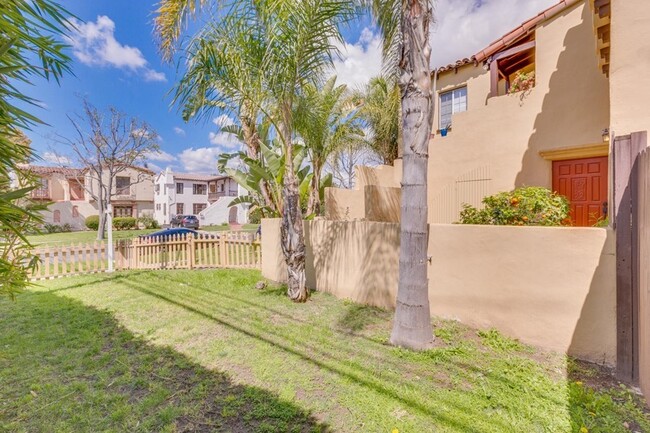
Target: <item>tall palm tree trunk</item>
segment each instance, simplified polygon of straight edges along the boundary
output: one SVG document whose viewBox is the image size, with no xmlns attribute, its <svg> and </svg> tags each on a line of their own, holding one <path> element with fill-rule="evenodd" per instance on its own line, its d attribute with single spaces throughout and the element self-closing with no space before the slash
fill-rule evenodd
<svg viewBox="0 0 650 433">
<path fill-rule="evenodd" d="M 313 214 L 318 217 L 321 213 L 320 186 L 320 181 L 322 169 L 320 162 L 313 161 L 313 175 L 311 181 L 310 180 L 309 197 L 307 211 L 307 215 Z"/>
<path fill-rule="evenodd" d="M 281 233 L 281 244 L 286 262 L 288 275 L 287 282 L 287 293 L 290 299 L 296 302 L 304 302 L 308 300 L 309 292 L 306 286 L 305 263 L 305 247 L 302 211 L 300 205 L 300 197 L 297 179 L 294 168 L 293 148 L 291 132 L 287 125 L 290 125 L 290 115 L 286 113 L 291 111 L 285 109 L 285 121 L 280 130 L 286 148 L 285 159 L 285 170 L 283 190 L 284 203 L 282 216 Z"/>
<path fill-rule="evenodd" d="M 431 8 L 428 0 L 409 0 L 404 2 L 404 7 L 401 25 L 403 40 L 400 56 L 400 87 L 402 96 L 403 142 L 403 174 L 401 200 L 401 219 L 399 281 L 396 310 L 391 338 L 391 344 L 418 350 L 429 348 L 433 341 L 428 295 L 427 258 L 428 237 L 427 180 L 428 147 L 432 118 L 432 86 L 429 66 L 430 58 L 429 35 L 429 25 L 431 17 Z"/>
</svg>

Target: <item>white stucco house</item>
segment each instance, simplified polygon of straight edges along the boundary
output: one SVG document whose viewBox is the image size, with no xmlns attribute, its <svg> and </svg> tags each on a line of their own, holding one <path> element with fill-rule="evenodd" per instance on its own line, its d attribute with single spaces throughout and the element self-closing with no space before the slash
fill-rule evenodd
<svg viewBox="0 0 650 433">
<path fill-rule="evenodd" d="M 245 224 L 248 220 L 248 207 L 244 205 L 229 206 L 235 197 L 246 194 L 244 190 L 231 178 L 227 176 L 211 175 L 203 175 L 184 173 L 176 173 L 168 169 L 157 175 L 154 181 L 154 218 L 162 225 L 168 225 L 175 215 L 197 215 L 201 226 L 217 225 L 225 223 L 238 224 Z"/>
</svg>

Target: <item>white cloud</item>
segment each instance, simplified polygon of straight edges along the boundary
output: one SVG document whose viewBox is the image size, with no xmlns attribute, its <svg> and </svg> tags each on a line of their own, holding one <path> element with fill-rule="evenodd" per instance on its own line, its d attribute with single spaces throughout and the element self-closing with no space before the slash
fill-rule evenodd
<svg viewBox="0 0 650 433">
<path fill-rule="evenodd" d="M 436 22 L 432 27 L 431 43 L 432 49 L 431 62 L 433 66 L 443 66 L 454 62 L 459 59 L 470 57 L 526 20 L 533 17 L 546 8 L 556 3 L 558 0 L 438 0 L 434 11 Z"/>
<path fill-rule="evenodd" d="M 156 173 L 158 173 L 163 171 L 163 169 L 162 167 L 150 162 L 147 163 L 147 168 L 152 171 Z"/>
<path fill-rule="evenodd" d="M 382 58 L 382 43 L 379 34 L 374 32 L 368 28 L 364 28 L 357 42 L 352 44 L 351 43 L 337 44 L 341 54 L 341 58 L 334 61 L 334 72 L 337 76 L 337 83 L 342 84 L 346 84 L 351 88 L 356 88 L 364 85 L 373 77 L 381 74 Z"/>
<path fill-rule="evenodd" d="M 185 136 L 186 134 L 185 130 L 179 127 L 174 127 L 173 130 L 177 135 L 181 136 Z"/>
<path fill-rule="evenodd" d="M 223 148 L 232 149 L 240 147 L 241 143 L 235 135 L 230 133 L 220 131 L 218 132 L 210 132 L 208 136 L 210 143 Z M 223 114 L 213 119 L 213 123 L 220 129 L 224 127 L 234 125 L 235 123 L 234 119 L 227 115 Z"/>
<path fill-rule="evenodd" d="M 145 159 L 150 160 L 148 161 L 167 162 L 172 162 L 177 160 L 178 159 L 174 156 L 164 151 L 158 151 L 154 152 L 149 152 L 145 155 Z"/>
<path fill-rule="evenodd" d="M 144 73 L 144 77 L 145 81 L 152 82 L 165 82 L 168 80 L 163 72 L 159 72 L 151 69 L 146 69 Z"/>
<path fill-rule="evenodd" d="M 179 154 L 179 158 L 185 171 L 193 173 L 217 173 L 217 163 L 218 157 L 223 151 L 217 147 L 203 147 L 198 149 L 190 148 L 186 149 Z"/>
<path fill-rule="evenodd" d="M 461 59 L 470 57 L 523 22 L 556 3 L 558 0 L 437 0 L 434 11 L 436 22 L 432 27 L 431 43 L 432 47 L 431 66 L 443 66 Z M 338 82 L 353 88 L 364 84 L 371 78 L 381 73 L 382 61 L 382 44 L 378 32 L 365 27 L 356 42 L 337 45 L 341 53 L 341 59 L 334 60 L 334 72 L 338 77 Z"/>
<path fill-rule="evenodd" d="M 145 81 L 167 81 L 164 73 L 156 71 L 148 67 L 148 63 L 139 48 L 121 44 L 115 39 L 115 23 L 107 16 L 97 16 L 97 21 L 84 23 L 74 18 L 68 19 L 74 28 L 68 36 L 68 40 L 72 46 L 75 57 L 82 63 L 90 66 L 113 67 L 119 69 L 127 69 L 133 72 L 141 73 Z"/>
<path fill-rule="evenodd" d="M 54 152 L 48 152 L 43 153 L 42 158 L 45 162 L 53 164 L 67 166 L 72 165 L 71 159 L 65 156 L 57 154 Z"/>
</svg>

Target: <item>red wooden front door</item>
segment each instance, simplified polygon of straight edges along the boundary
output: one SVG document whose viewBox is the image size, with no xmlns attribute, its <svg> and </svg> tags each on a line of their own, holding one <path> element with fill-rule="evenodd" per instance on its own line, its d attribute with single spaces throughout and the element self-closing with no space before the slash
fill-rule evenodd
<svg viewBox="0 0 650 433">
<path fill-rule="evenodd" d="M 574 226 L 593 226 L 601 217 L 606 218 L 608 189 L 608 157 L 599 157 L 558 161 L 553 161 L 553 190 L 569 199 L 571 207 L 571 219 Z"/>
</svg>

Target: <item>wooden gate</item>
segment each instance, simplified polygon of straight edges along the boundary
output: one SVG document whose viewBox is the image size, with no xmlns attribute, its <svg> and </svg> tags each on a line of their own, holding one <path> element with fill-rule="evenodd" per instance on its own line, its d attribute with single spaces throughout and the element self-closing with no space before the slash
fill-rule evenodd
<svg viewBox="0 0 650 433">
<path fill-rule="evenodd" d="M 617 319 L 617 374 L 620 379 L 636 384 L 643 375 L 646 381 L 650 381 L 650 359 L 640 359 L 641 350 L 648 350 L 648 333 L 641 340 L 640 327 L 648 327 L 646 316 L 650 313 L 647 298 L 648 283 L 647 274 L 648 262 L 647 241 L 648 223 L 645 219 L 650 213 L 646 186 L 650 175 L 648 168 L 647 131 L 615 138 L 612 151 L 613 161 L 614 183 L 613 187 L 614 217 L 613 223 L 616 231 L 616 254 L 617 292 L 616 297 Z M 644 290 L 643 303 L 640 294 Z M 641 311 L 645 316 L 640 320 Z"/>
<path fill-rule="evenodd" d="M 636 194 L 638 204 L 637 209 L 637 246 L 638 259 L 635 263 L 638 279 L 638 306 L 637 310 L 638 322 L 638 373 L 640 386 L 648 401 L 650 401 L 650 151 L 646 148 L 638 159 L 638 180 Z"/>
</svg>

